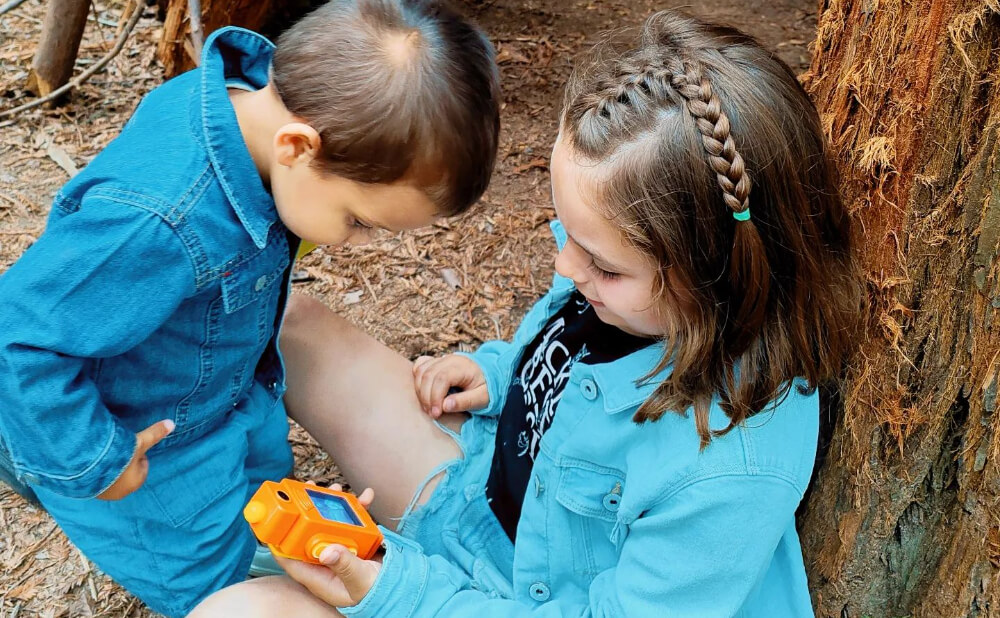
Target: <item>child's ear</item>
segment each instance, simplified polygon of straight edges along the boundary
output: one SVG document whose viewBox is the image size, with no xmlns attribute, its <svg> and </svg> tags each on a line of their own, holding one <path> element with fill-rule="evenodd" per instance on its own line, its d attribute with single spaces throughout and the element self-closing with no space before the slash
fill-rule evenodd
<svg viewBox="0 0 1000 618">
<path fill-rule="evenodd" d="M 297 163 L 309 163 L 318 156 L 321 140 L 319 133 L 311 126 L 304 123 L 295 122 L 286 124 L 279 128 L 274 137 L 273 143 L 275 160 L 278 164 L 290 167 Z"/>
</svg>

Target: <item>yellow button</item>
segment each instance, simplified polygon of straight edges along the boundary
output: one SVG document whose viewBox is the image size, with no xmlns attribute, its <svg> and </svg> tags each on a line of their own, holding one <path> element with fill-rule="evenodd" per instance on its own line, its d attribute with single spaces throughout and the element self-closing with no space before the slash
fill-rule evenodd
<svg viewBox="0 0 1000 618">
<path fill-rule="evenodd" d="M 322 553 L 326 548 L 330 546 L 330 543 L 320 542 L 315 545 L 312 551 L 312 554 L 315 559 L 319 560 Z"/>
<path fill-rule="evenodd" d="M 245 508 L 243 513 L 245 518 L 250 524 L 254 524 L 264 520 L 267 515 L 267 508 L 261 501 L 250 501 Z"/>
</svg>

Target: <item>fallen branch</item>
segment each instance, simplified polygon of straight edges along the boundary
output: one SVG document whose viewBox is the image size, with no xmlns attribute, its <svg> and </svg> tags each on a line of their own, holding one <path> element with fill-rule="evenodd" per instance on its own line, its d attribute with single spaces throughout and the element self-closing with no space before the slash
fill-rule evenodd
<svg viewBox="0 0 1000 618">
<path fill-rule="evenodd" d="M 0 111 L 0 119 L 11 116 L 44 104 L 58 98 L 70 90 L 79 86 L 96 73 L 102 69 L 121 51 L 143 12 L 146 4 L 140 0 L 134 3 L 134 8 L 128 22 L 122 31 L 114 47 L 99 61 L 86 70 L 73 80 L 45 96 L 11 109 Z"/>
<path fill-rule="evenodd" d="M 9 1 L 0 6 L 0 16 L 16 8 L 25 2 L 27 0 L 9 0 Z"/>
<path fill-rule="evenodd" d="M 200 0 L 188 0 L 188 8 L 190 27 L 190 34 L 194 52 L 193 55 L 193 60 L 196 65 L 200 64 L 200 60 L 204 37 L 203 28 L 201 18 L 201 4 Z"/>
</svg>

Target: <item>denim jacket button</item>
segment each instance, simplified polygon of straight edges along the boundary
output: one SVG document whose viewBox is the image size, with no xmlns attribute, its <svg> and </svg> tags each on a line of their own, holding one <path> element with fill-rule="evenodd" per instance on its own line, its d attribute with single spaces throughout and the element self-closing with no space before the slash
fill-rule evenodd
<svg viewBox="0 0 1000 618">
<path fill-rule="evenodd" d="M 264 289 L 267 283 L 267 279 L 266 275 L 261 275 L 256 281 L 254 285 L 254 290 L 258 292 Z"/>
<path fill-rule="evenodd" d="M 550 597 L 550 591 L 548 586 L 542 582 L 533 583 L 530 588 L 529 594 L 532 599 L 539 602 L 547 601 Z"/>
<path fill-rule="evenodd" d="M 586 399 L 592 401 L 596 399 L 598 395 L 598 389 L 596 384 L 591 378 L 584 378 L 580 384 L 581 391 Z"/>
<path fill-rule="evenodd" d="M 605 509 L 611 512 L 617 512 L 620 506 L 621 496 L 615 493 L 609 493 L 604 496 L 603 501 L 603 505 Z"/>
</svg>

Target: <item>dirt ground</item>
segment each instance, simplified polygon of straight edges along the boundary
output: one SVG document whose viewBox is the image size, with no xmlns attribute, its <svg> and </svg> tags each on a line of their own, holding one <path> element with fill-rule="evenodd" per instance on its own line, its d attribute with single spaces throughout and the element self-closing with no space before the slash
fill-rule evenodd
<svg viewBox="0 0 1000 618">
<path fill-rule="evenodd" d="M 465 6 L 495 41 L 503 73 L 504 101 L 499 161 L 491 187 L 481 203 L 465 215 L 422 231 L 383 238 L 368 247 L 317 250 L 298 265 L 306 281 L 296 284 L 297 290 L 320 298 L 404 354 L 437 353 L 511 334 L 523 312 L 545 289 L 551 275 L 553 250 L 546 223 L 551 219 L 547 167 L 563 85 L 575 56 L 605 29 L 639 24 L 653 10 L 684 4 L 643 0 L 467 0 Z M 142 19 L 120 56 L 76 92 L 70 103 L 53 110 L 36 109 L 0 123 L 0 272 L 7 269 L 42 231 L 52 196 L 74 170 L 85 166 L 117 133 L 144 94 L 163 81 L 154 51 L 162 27 L 151 9 Z M 0 487 L 0 618 L 23 616 L 154 616 L 151 611 L 97 570 L 69 543 L 45 513 L 29 505 L 6 487 Z M 800 73 L 808 67 L 810 42 L 814 39 L 816 2 L 809 0 L 718 0 L 710 4 L 689 7 L 693 12 L 740 27 L 757 37 Z M 31 0 L 0 18 L 0 110 L 30 100 L 23 87 L 44 16 L 43 0 Z M 77 64 L 78 73 L 98 60 L 112 45 L 124 1 L 95 2 Z M 299 428 L 292 428 L 298 475 L 326 482 L 338 478 L 334 462 Z"/>
</svg>

